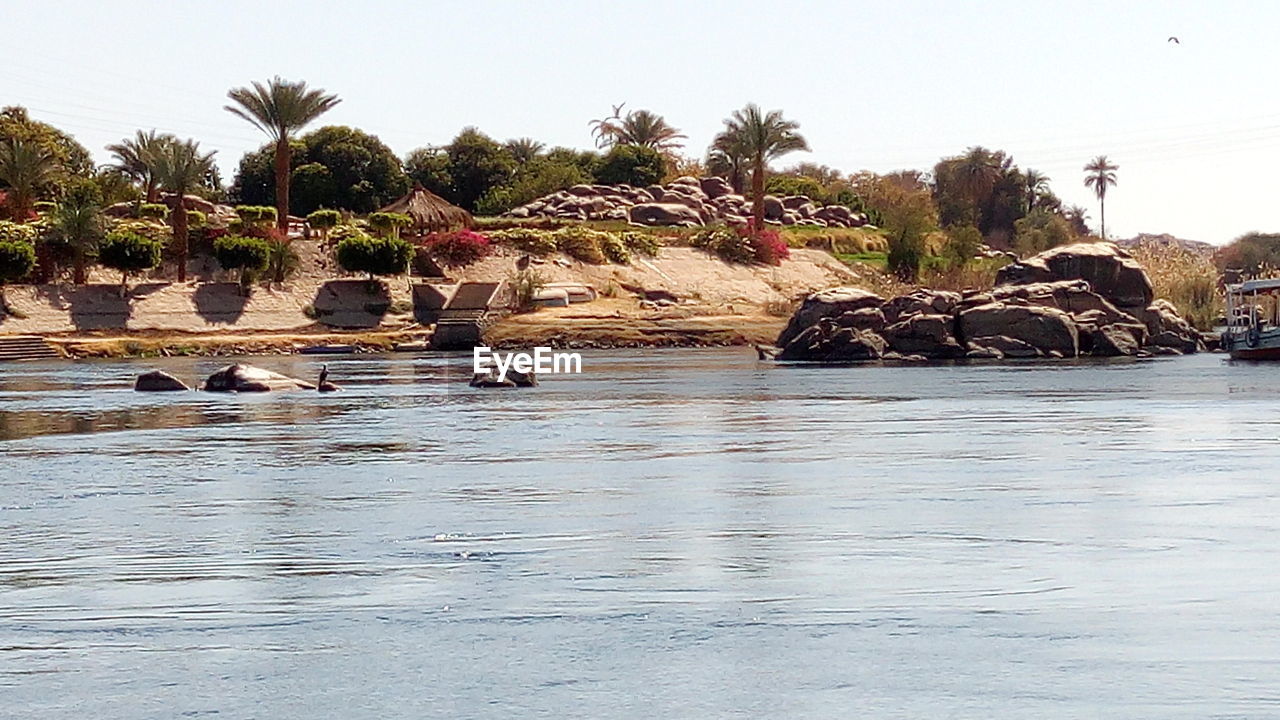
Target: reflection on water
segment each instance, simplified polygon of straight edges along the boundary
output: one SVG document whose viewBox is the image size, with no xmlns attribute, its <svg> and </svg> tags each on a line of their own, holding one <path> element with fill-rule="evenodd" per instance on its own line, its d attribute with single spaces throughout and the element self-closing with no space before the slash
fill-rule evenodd
<svg viewBox="0 0 1280 720">
<path fill-rule="evenodd" d="M 5 712 L 24 717 L 530 717 L 1259 717 L 1280 715 L 1280 629 L 1275 620 L 1280 506 L 1272 480 L 1280 451 L 1273 369 L 1205 356 L 1148 362 L 881 368 L 780 367 L 733 350 L 586 355 L 583 376 L 554 377 L 530 391 L 472 390 L 462 367 L 438 357 L 325 358 L 343 393 L 239 396 L 133 393 L 132 378 L 150 366 L 196 381 L 220 366 L 213 360 L 17 364 L 0 371 L 0 694 Z M 322 361 L 280 357 L 255 363 L 313 379 Z"/>
</svg>

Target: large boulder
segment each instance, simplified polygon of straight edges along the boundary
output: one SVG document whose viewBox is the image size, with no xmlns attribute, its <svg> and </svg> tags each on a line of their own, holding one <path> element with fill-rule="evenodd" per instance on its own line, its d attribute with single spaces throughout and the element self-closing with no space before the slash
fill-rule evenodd
<svg viewBox="0 0 1280 720">
<path fill-rule="evenodd" d="M 905 295 L 896 297 L 886 302 L 883 308 L 887 322 L 892 324 L 911 315 L 920 314 L 932 314 L 947 315 L 952 314 L 961 300 L 961 295 L 955 292 L 918 288 Z"/>
<path fill-rule="evenodd" d="M 879 308 L 884 302 L 881 297 L 869 291 L 854 287 L 836 287 L 811 294 L 804 300 L 778 338 L 777 346 L 784 348 L 802 332 L 824 319 L 835 318 L 846 312 L 855 311 L 867 308 Z"/>
<path fill-rule="evenodd" d="M 697 211 L 682 204 L 670 203 L 648 203 L 633 206 L 628 213 L 629 221 L 634 224 L 649 226 L 671 226 L 694 227 L 702 225 L 702 219 Z"/>
<path fill-rule="evenodd" d="M 1154 299 L 1154 288 L 1145 270 L 1126 252 L 1108 241 L 1060 246 L 1002 268 L 997 275 L 997 285 L 1017 285 L 1078 279 L 1087 281 L 1091 289 L 1117 306 L 1146 308 Z"/>
<path fill-rule="evenodd" d="M 780 199 L 772 195 L 764 195 L 762 199 L 764 210 L 764 217 L 768 220 L 780 221 L 785 213 L 785 209 Z"/>
<path fill-rule="evenodd" d="M 1160 299 L 1153 302 L 1138 312 L 1138 319 L 1144 323 L 1149 333 L 1149 346 L 1157 350 L 1163 350 L 1185 354 L 1204 350 L 1204 344 L 1199 332 L 1178 314 L 1175 306 L 1167 300 Z"/>
<path fill-rule="evenodd" d="M 152 392 L 185 391 L 190 389 L 185 383 L 171 374 L 158 370 L 154 370 L 138 376 L 135 382 L 135 391 Z"/>
<path fill-rule="evenodd" d="M 271 371 L 244 364 L 233 364 L 215 372 L 206 379 L 203 390 L 213 392 L 262 392 L 306 389 L 311 390 L 317 389 L 314 384 Z"/>
<path fill-rule="evenodd" d="M 950 315 L 928 314 L 914 314 L 901 321 L 883 328 L 882 334 L 894 351 L 906 355 L 919 355 L 933 359 L 945 359 L 963 357 L 967 351 L 955 338 L 953 332 L 954 317 Z"/>
<path fill-rule="evenodd" d="M 728 195 L 733 193 L 733 187 L 726 179 L 719 177 L 708 177 L 700 180 L 699 183 L 701 189 L 708 197 L 713 199 Z"/>
<path fill-rule="evenodd" d="M 1077 279 L 1021 285 L 998 286 L 988 293 L 993 301 L 1007 301 L 1014 298 L 1033 304 L 1054 307 L 1065 311 L 1078 320 L 1081 315 L 1088 313 L 1101 316 L 1100 322 L 1095 319 L 1094 324 L 1135 323 L 1136 319 L 1131 315 L 1122 311 L 1104 297 L 1093 291 L 1087 281 Z"/>
<path fill-rule="evenodd" d="M 1076 357 L 1079 352 L 1078 330 L 1069 314 L 1056 308 L 1000 302 L 993 302 L 962 311 L 959 316 L 959 329 L 961 337 L 967 344 L 988 347 L 992 346 L 988 339 L 994 337 L 1006 337 L 1023 342 L 1035 348 L 1043 355 L 1060 355 L 1064 357 Z"/>
<path fill-rule="evenodd" d="M 852 362 L 880 359 L 886 350 L 886 341 L 877 334 L 848 327 L 840 327 L 828 319 L 807 328 L 783 347 L 777 356 L 777 360 L 795 360 L 829 362 Z"/>
</svg>

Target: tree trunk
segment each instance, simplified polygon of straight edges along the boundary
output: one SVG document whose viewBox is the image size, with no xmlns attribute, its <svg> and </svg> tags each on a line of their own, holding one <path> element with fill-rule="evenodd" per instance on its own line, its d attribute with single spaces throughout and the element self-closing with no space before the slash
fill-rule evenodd
<svg viewBox="0 0 1280 720">
<path fill-rule="evenodd" d="M 76 250 L 73 268 L 73 283 L 77 285 L 81 285 L 85 284 L 87 280 L 86 261 L 83 250 Z"/>
<path fill-rule="evenodd" d="M 148 177 L 145 187 L 145 202 L 149 203 L 153 203 L 157 202 L 159 192 L 156 180 L 154 177 Z"/>
<path fill-rule="evenodd" d="M 185 192 L 178 192 L 177 197 L 177 205 L 172 211 L 172 223 L 175 245 L 178 257 L 178 275 L 177 280 L 180 284 L 186 281 L 186 276 L 189 240 L 187 212 L 183 200 Z"/>
<path fill-rule="evenodd" d="M 1106 238 L 1105 227 L 1105 197 L 1100 197 L 1101 217 L 1100 224 L 1101 222 L 1101 229 L 1102 239 L 1105 240 Z"/>
<path fill-rule="evenodd" d="M 764 193 L 764 161 L 762 157 L 757 157 L 754 163 L 752 176 L 753 220 L 752 232 L 753 236 L 761 231 L 764 225 L 764 207 L 763 203 Z"/>
<path fill-rule="evenodd" d="M 289 146 L 287 138 L 283 138 L 276 143 L 274 168 L 275 172 L 276 207 L 278 215 L 276 227 L 287 234 L 289 210 L 289 175 L 290 167 Z"/>
</svg>

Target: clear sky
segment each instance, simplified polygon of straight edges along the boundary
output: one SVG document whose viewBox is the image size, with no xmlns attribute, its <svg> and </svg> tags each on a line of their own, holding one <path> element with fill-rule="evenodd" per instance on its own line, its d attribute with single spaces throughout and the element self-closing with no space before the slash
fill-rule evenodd
<svg viewBox="0 0 1280 720">
<path fill-rule="evenodd" d="M 1010 152 L 1019 166 L 1043 170 L 1064 202 L 1086 206 L 1096 228 L 1098 204 L 1082 184 L 1082 165 L 1102 153 L 1119 165 L 1119 185 L 1108 193 L 1108 234 L 1114 237 L 1157 231 L 1220 244 L 1251 230 L 1280 231 L 1275 172 L 1280 150 L 1280 63 L 1276 60 L 1280 2 L 982 2 L 887 0 L 880 2 L 483 2 L 93 2 L 4 0 L 0 13 L 6 41 L 0 67 L 0 105 L 25 104 L 34 116 L 67 130 L 106 163 L 105 145 L 146 127 L 172 132 L 216 150 L 228 183 L 241 154 L 265 142 L 257 130 L 223 110 L 227 89 L 277 75 L 325 88 L 344 99 L 321 123 L 350 124 L 375 134 L 401 155 L 418 146 L 445 143 L 464 126 L 474 125 L 500 140 L 528 135 L 551 145 L 591 147 L 588 120 L 605 115 L 616 102 L 659 112 L 689 136 L 686 153 L 700 156 L 728 113 L 751 100 L 798 121 L 814 152 L 789 156 L 780 165 L 808 160 L 851 171 L 931 167 L 938 158 L 978 144 Z"/>
</svg>

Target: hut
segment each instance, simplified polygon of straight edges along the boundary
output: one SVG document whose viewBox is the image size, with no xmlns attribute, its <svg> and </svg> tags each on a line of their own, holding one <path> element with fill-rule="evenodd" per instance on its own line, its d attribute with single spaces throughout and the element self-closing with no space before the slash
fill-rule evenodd
<svg viewBox="0 0 1280 720">
<path fill-rule="evenodd" d="M 471 227 L 473 217 L 465 210 L 452 204 L 435 194 L 427 190 L 419 183 L 415 183 L 414 188 L 407 194 L 380 209 L 379 211 L 403 214 L 412 219 L 411 232 L 418 235 L 439 231 L 446 231 L 462 227 Z"/>
</svg>

